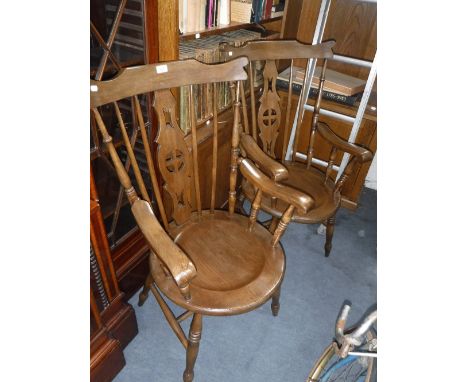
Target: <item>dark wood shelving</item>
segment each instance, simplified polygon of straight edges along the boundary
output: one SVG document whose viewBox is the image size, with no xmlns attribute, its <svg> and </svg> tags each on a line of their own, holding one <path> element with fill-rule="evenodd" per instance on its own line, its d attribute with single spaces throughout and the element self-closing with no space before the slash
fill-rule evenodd
<svg viewBox="0 0 468 382">
<path fill-rule="evenodd" d="M 179 39 L 183 41 L 190 40 L 210 35 L 219 34 L 230 31 L 240 29 L 255 27 L 266 30 L 263 26 L 265 24 L 276 21 L 281 21 L 282 16 L 272 18 L 260 21 L 259 23 L 248 23 L 232 22 L 228 25 L 217 26 L 193 32 L 189 32 L 184 34 L 179 35 Z"/>
</svg>

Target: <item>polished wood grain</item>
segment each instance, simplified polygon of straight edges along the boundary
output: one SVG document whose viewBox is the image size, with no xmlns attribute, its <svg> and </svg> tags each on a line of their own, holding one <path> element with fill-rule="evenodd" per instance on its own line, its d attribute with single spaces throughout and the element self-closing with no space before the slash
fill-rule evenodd
<svg viewBox="0 0 468 382">
<path fill-rule="evenodd" d="M 259 170 L 254 164 L 254 163 L 247 159 L 241 159 L 240 170 L 246 181 L 252 183 L 255 188 L 261 189 L 267 194 L 285 202 L 287 205 L 292 205 L 303 213 L 307 213 L 316 203 L 315 199 L 314 199 L 306 193 L 302 192 L 299 190 L 280 183 L 277 183 L 270 179 Z M 284 183 L 290 182 L 289 177 Z"/>
<path fill-rule="evenodd" d="M 191 181 L 193 172 L 192 161 L 187 146 L 185 145 L 183 132 L 179 127 L 176 116 L 176 106 L 174 98 L 169 90 L 161 90 L 156 94 L 155 101 L 155 107 L 159 123 L 159 127 L 156 139 L 158 146 L 157 158 L 159 171 L 163 180 L 162 186 L 165 192 L 169 195 L 172 202 L 172 215 L 168 216 L 173 218 L 180 224 L 189 218 L 192 210 Z"/>
<path fill-rule="evenodd" d="M 187 352 L 186 355 L 186 368 L 183 375 L 183 382 L 189 382 L 193 381 L 194 377 L 194 366 L 196 359 L 198 355 L 199 348 L 199 344 L 201 339 L 202 323 L 202 314 L 194 314 L 190 327 Z"/>
<path fill-rule="evenodd" d="M 90 84 L 92 88 L 91 107 L 95 108 L 111 102 L 138 94 L 142 94 L 158 90 L 172 88 L 185 85 L 192 85 L 216 82 L 222 82 L 226 78 L 231 78 L 235 81 L 248 79 L 242 67 L 232 61 L 225 63 L 214 65 L 209 65 L 203 64 L 193 58 L 185 61 L 174 61 L 161 64 L 155 64 L 138 66 L 122 69 L 117 76 L 110 80 L 100 82 L 92 80 Z M 239 62 L 245 66 L 248 62 L 245 57 L 241 57 Z M 209 69 L 213 66 L 213 70 Z"/>
<path fill-rule="evenodd" d="M 296 58 L 306 58 L 315 57 L 319 59 L 332 58 L 334 53 L 331 49 L 335 46 L 335 41 L 328 41 L 318 45 L 305 44 L 295 40 L 258 40 L 256 41 L 250 41 L 240 47 L 224 46 L 223 50 L 228 52 L 229 58 L 233 59 L 238 57 L 245 56 L 249 58 L 249 61 L 268 60 L 276 60 Z"/>
<path fill-rule="evenodd" d="M 362 164 L 371 160 L 373 155 L 369 150 L 347 142 L 334 133 L 327 125 L 319 121 L 319 115 L 322 104 L 322 96 L 328 59 L 333 57 L 334 41 L 313 45 L 303 44 L 297 41 L 260 41 L 248 42 L 241 47 L 233 48 L 228 52 L 231 57 L 245 56 L 249 58 L 249 67 L 258 60 L 265 60 L 263 72 L 264 84 L 258 100 L 253 100 L 256 94 L 251 88 L 251 113 L 256 115 L 256 119 L 252 118 L 252 138 L 244 138 L 241 147 L 246 156 L 254 160 L 258 167 L 269 175 L 273 183 L 288 186 L 288 189 L 295 190 L 310 196 L 311 203 L 308 209 L 300 209 L 283 195 L 263 190 L 261 200 L 258 192 L 259 186 L 250 174 L 243 172 L 242 193 L 254 204 L 254 208 L 259 208 L 269 213 L 275 218 L 270 227 L 276 241 L 290 221 L 296 221 L 302 223 L 323 223 L 327 225 L 325 252 L 326 257 L 330 254 L 332 237 L 334 232 L 335 214 L 341 203 L 341 191 L 354 170 L 356 163 Z M 285 161 L 287 134 L 291 128 L 291 112 L 293 103 L 291 77 L 285 101 L 283 103 L 276 89 L 276 80 L 278 75 L 276 59 L 296 60 L 313 58 L 323 60 L 314 112 L 311 118 L 307 137 L 302 135 L 304 124 L 299 123 L 294 137 L 292 161 Z M 315 154 L 316 140 L 319 135 L 333 147 L 324 170 L 312 165 Z M 333 166 L 337 161 L 337 151 L 350 154 L 350 160 L 343 173 L 336 183 L 332 180 Z M 306 161 L 296 161 L 300 137 L 307 142 L 305 149 Z M 265 156 L 282 160 L 281 168 L 274 166 Z M 255 137 L 258 129 L 260 138 L 257 143 Z M 283 118 L 284 103 L 286 103 L 286 116 Z M 259 155 L 260 147 L 266 155 Z M 279 138 L 282 129 L 283 139 Z"/>
<path fill-rule="evenodd" d="M 326 26 L 323 36 L 323 42 L 331 38 L 337 41 L 333 52 L 343 55 L 372 61 L 375 55 L 377 46 L 377 3 L 365 2 L 357 0 L 332 0 Z M 299 1 L 295 6 L 295 11 L 301 15 L 296 19 L 287 21 L 287 23 L 295 23 L 296 35 L 292 29 L 291 35 L 284 37 L 294 38 L 305 43 L 311 44 L 320 7 L 321 0 Z M 330 69 L 331 69 L 363 79 L 367 79 L 369 69 L 337 62 L 330 62 Z"/>
<path fill-rule="evenodd" d="M 139 299 L 139 305 L 143 305 L 150 291 L 160 306 L 169 325 L 187 351 L 186 366 L 183 376 L 184 381 L 192 381 L 201 335 L 202 314 L 221 316 L 245 313 L 272 299 L 272 314 L 277 315 L 279 308 L 279 291 L 285 268 L 285 258 L 280 240 L 295 210 L 306 212 L 313 206 L 313 199 L 299 191 L 276 183 L 266 175 L 249 159 L 241 155 L 241 142 L 244 133 L 241 122 L 241 92 L 240 81 L 248 78 L 243 68 L 248 63 L 244 56 L 224 64 L 212 65 L 197 63 L 192 60 L 167 63 L 167 72 L 155 77 L 155 65 L 149 65 L 132 70 L 126 68 L 113 80 L 91 83 L 97 87 L 91 89 L 91 111 L 131 207 L 132 214 L 151 250 L 149 257 L 150 271 Z M 120 159 L 100 112 L 103 102 L 112 103 L 131 165 L 139 165 L 133 154 L 133 148 L 118 108 L 119 97 L 130 97 L 136 105 L 139 101 L 136 92 L 153 92 L 154 107 L 157 117 L 156 151 L 154 164 L 160 177 L 164 201 L 156 204 L 168 221 L 167 226 L 158 222 L 153 201 L 145 190 L 146 185 L 139 178 L 138 171 L 134 171 L 137 188 L 132 185 L 127 169 Z M 218 125 L 222 123 L 215 114 L 213 121 L 212 157 L 205 174 L 212 174 L 211 187 L 202 187 L 203 181 L 200 176 L 199 140 L 206 141 L 206 129 L 197 127 L 194 115 L 194 94 L 191 90 L 189 99 L 191 131 L 185 138 L 177 122 L 175 97 L 169 88 L 203 82 L 209 83 L 229 81 L 234 94 L 232 126 L 230 144 L 231 158 L 230 163 L 218 161 Z M 280 216 L 277 226 L 271 233 L 256 221 L 262 193 L 268 193 L 287 205 L 285 213 Z M 236 190 L 240 176 L 246 178 L 256 187 L 256 201 L 249 217 L 235 213 Z M 225 195 L 229 201 L 228 211 L 214 209 L 217 172 L 229 172 L 229 191 Z M 165 300 L 164 296 L 187 311 L 177 318 Z M 180 322 L 193 314 L 192 322 L 188 336 L 183 332 Z M 133 122 L 143 130 L 145 125 L 141 111 L 136 107 L 136 117 Z M 280 176 L 286 170 L 275 164 L 270 168 Z M 267 170 L 272 163 L 260 158 L 259 161 Z M 207 196 L 202 199 L 201 192 L 206 191 Z M 169 208 L 165 208 L 170 199 Z M 254 149 L 252 157 L 256 158 Z"/>
<path fill-rule="evenodd" d="M 175 245 L 172 240 L 168 237 L 156 218 L 149 203 L 138 199 L 132 206 L 132 212 L 136 221 L 152 250 L 157 253 L 169 271 L 184 297 L 188 299 L 190 298 L 188 286 L 189 282 L 196 276 L 197 272 L 194 264 L 180 248 Z"/>
<path fill-rule="evenodd" d="M 249 218 L 238 214 L 230 214 L 226 211 L 215 210 L 214 215 L 205 209 L 200 218 L 195 211 L 190 220 L 180 227 L 172 222 L 170 233 L 178 247 L 188 254 L 197 268 L 197 275 L 190 284 L 191 301 L 185 300 L 172 280 L 166 276 L 161 266 L 161 260 L 155 255 L 150 256 L 150 266 L 157 286 L 166 296 L 178 305 L 188 310 L 208 315 L 228 315 L 244 313 L 253 309 L 267 301 L 281 281 L 284 270 L 284 254 L 281 247 L 272 247 L 272 236 L 267 229 L 256 223 L 252 231 L 248 232 Z"/>
<path fill-rule="evenodd" d="M 159 42 L 157 47 L 159 52 L 159 61 L 163 62 L 168 61 L 177 60 L 179 57 L 179 42 L 178 9 L 178 0 L 166 0 L 162 1 L 157 1 L 158 17 L 158 30 L 157 30 Z"/>
<path fill-rule="evenodd" d="M 241 139 L 241 148 L 244 152 L 244 156 L 254 161 L 259 167 L 263 173 L 270 177 L 273 181 L 279 182 L 288 178 L 288 172 L 284 165 L 279 162 L 275 160 L 270 156 L 264 153 L 261 149 L 255 142 L 251 136 L 247 134 L 242 134 Z"/>
</svg>

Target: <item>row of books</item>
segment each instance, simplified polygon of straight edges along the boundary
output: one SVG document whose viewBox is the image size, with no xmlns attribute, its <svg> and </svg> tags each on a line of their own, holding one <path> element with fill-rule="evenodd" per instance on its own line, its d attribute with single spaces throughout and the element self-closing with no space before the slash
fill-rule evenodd
<svg viewBox="0 0 468 382">
<path fill-rule="evenodd" d="M 284 12 L 285 0 L 231 0 L 231 20 L 233 21 L 245 23 L 257 23 L 261 21 L 280 16 L 282 16 Z"/>
<path fill-rule="evenodd" d="M 284 12 L 285 0 L 179 0 L 179 29 L 181 34 L 201 31 L 208 28 L 225 25 L 229 25 L 231 21 L 245 23 L 257 23 L 264 20 L 283 15 Z"/>
<path fill-rule="evenodd" d="M 179 59 L 185 59 L 194 58 L 201 62 L 208 63 L 217 63 L 226 61 L 227 59 L 219 49 L 220 45 L 226 43 L 235 46 L 239 46 L 248 41 L 260 39 L 262 34 L 260 32 L 243 29 L 239 29 L 221 34 L 208 36 L 195 40 L 181 41 L 179 45 Z M 196 85 L 194 88 L 194 99 L 196 119 L 198 123 L 213 117 L 213 100 L 212 87 L 204 85 Z M 180 97 L 180 116 L 179 124 L 182 130 L 186 133 L 190 130 L 189 113 L 188 108 L 189 87 L 182 87 Z M 228 83 L 218 83 L 217 110 L 220 112 L 231 104 L 231 95 Z M 256 76 L 255 83 L 260 82 L 261 67 L 255 69 Z"/>
<path fill-rule="evenodd" d="M 179 0 L 179 29 L 181 33 L 187 33 L 199 31 L 219 25 L 230 25 L 230 0 Z"/>
</svg>

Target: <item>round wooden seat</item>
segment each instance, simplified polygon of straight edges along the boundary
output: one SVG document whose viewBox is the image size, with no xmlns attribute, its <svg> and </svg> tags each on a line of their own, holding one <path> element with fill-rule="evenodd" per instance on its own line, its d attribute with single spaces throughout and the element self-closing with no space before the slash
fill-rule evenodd
<svg viewBox="0 0 468 382">
<path fill-rule="evenodd" d="M 177 304 L 189 310 L 208 315 L 233 315 L 249 311 L 265 303 L 281 283 L 285 267 L 285 258 L 281 244 L 275 248 L 271 245 L 272 235 L 258 223 L 252 231 L 248 231 L 248 218 L 238 214 L 230 215 L 225 211 L 216 211 L 212 214 L 204 210 L 200 219 L 195 212 L 188 222 L 180 226 L 172 225 L 170 233 L 177 245 L 183 250 L 196 266 L 197 274 L 190 284 L 191 299 L 188 303 L 183 297 L 173 279 L 165 274 L 157 257 L 152 253 L 150 262 L 152 275 L 158 287 L 166 296 Z"/>
<path fill-rule="evenodd" d="M 307 169 L 305 164 L 297 162 L 283 162 L 289 173 L 289 176 L 287 180 L 281 182 L 281 183 L 292 187 L 308 194 L 313 197 L 315 202 L 313 207 L 308 213 L 304 214 L 296 210 L 291 220 L 306 224 L 322 222 L 334 214 L 340 206 L 340 193 L 334 194 L 333 190 L 335 185 L 334 181 L 331 179 L 324 183 L 325 176 L 323 172 L 313 167 Z M 271 198 L 267 195 L 263 195 L 261 203 L 261 209 L 274 216 L 279 218 L 287 208 L 287 204 L 280 200 L 276 200 L 276 207 L 272 207 Z M 246 197 L 251 201 L 255 198 L 255 191 L 252 185 L 244 179 L 242 183 L 242 189 Z"/>
</svg>

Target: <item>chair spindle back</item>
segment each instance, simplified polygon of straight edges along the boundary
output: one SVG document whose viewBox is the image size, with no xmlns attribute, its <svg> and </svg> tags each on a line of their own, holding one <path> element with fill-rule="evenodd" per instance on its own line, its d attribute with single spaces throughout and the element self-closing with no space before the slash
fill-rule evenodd
<svg viewBox="0 0 468 382">
<path fill-rule="evenodd" d="M 202 211 L 198 156 L 197 130 L 194 106 L 194 94 L 193 85 L 203 84 L 212 87 L 213 105 L 217 105 L 218 89 L 216 83 L 229 81 L 234 84 L 241 80 L 245 80 L 247 76 L 243 68 L 247 63 L 247 58 L 241 58 L 229 62 L 215 65 L 206 65 L 194 60 L 179 61 L 156 65 L 148 65 L 124 69 L 112 80 L 99 82 L 91 80 L 91 109 L 97 125 L 102 135 L 119 179 L 131 204 L 140 198 L 151 204 L 152 199 L 145 183 L 144 174 L 149 175 L 152 191 L 165 229 L 168 230 L 171 218 L 179 225 L 188 220 L 194 210 L 200 215 Z M 191 145 L 188 147 L 183 133 L 178 124 L 176 113 L 176 101 L 170 89 L 189 85 L 189 110 L 191 130 Z M 153 105 L 158 121 L 158 129 L 155 140 L 157 147 L 156 154 L 152 150 L 138 96 L 149 92 L 153 94 L 154 101 Z M 213 160 L 211 172 L 211 180 L 210 211 L 214 213 L 218 151 L 217 111 L 214 107 L 213 126 Z M 112 104 L 122 138 L 122 145 L 114 143 L 104 122 L 103 113 L 97 109 L 106 104 Z M 129 138 L 119 105 L 124 98 L 130 98 L 136 113 L 137 128 Z M 142 169 L 137 157 L 142 154 L 134 152 L 134 142 L 139 132 L 144 145 L 144 157 L 148 167 Z M 124 166 L 116 147 L 125 147 L 128 163 Z M 159 185 L 153 158 L 155 158 L 162 183 Z M 131 168 L 136 185 L 136 190 L 132 184 L 131 177 L 128 172 Z M 169 203 L 171 209 L 166 210 Z"/>
<path fill-rule="evenodd" d="M 251 96 L 250 104 L 251 128 L 249 125 L 245 100 L 242 97 L 242 105 L 244 132 L 250 133 L 257 143 L 257 130 L 263 151 L 273 158 L 277 159 L 275 149 L 282 119 L 282 114 L 280 98 L 277 91 L 277 84 L 278 72 L 275 60 L 289 60 L 292 69 L 295 59 L 308 59 L 315 58 L 324 60 L 317 99 L 313 119 L 313 123 L 307 153 L 313 154 L 312 147 L 319 114 L 327 59 L 332 58 L 333 54 L 332 49 L 334 41 L 313 45 L 304 44 L 291 40 L 263 40 L 259 41 L 251 41 L 240 47 L 222 46 L 223 50 L 227 51 L 227 56 L 234 58 L 241 56 L 245 56 L 249 58 L 250 95 L 255 94 L 253 68 L 255 61 L 265 61 L 263 72 L 263 86 L 260 91 L 260 96 L 258 102 Z M 291 117 L 291 111 L 294 77 L 291 69 L 288 86 L 288 92 L 283 140 L 281 160 L 285 159 L 288 136 L 292 124 Z M 294 161 L 300 129 L 300 125 L 295 133 L 293 159 Z M 243 86 L 241 82 L 241 94 L 243 94 Z M 302 82 L 304 86 L 305 77 Z"/>
</svg>

